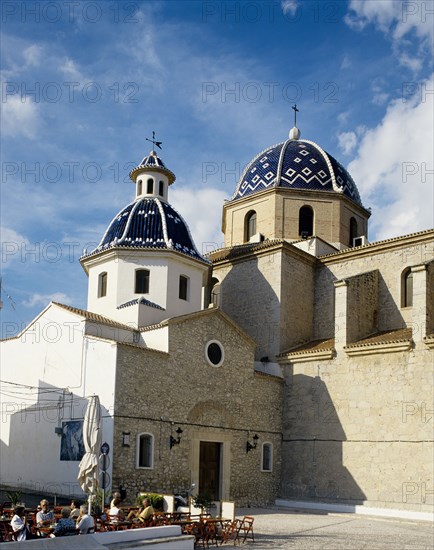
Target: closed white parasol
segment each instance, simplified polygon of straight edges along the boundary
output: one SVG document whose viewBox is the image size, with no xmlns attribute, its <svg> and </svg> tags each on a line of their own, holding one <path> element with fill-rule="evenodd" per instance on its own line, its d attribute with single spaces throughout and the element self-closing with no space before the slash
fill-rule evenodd
<svg viewBox="0 0 434 550">
<path fill-rule="evenodd" d="M 89 515 L 91 512 L 91 496 L 95 494 L 98 487 L 99 469 L 99 457 L 102 438 L 101 413 L 99 397 L 94 395 L 89 398 L 89 401 L 84 418 L 83 429 L 83 441 L 85 449 L 85 453 L 79 465 L 79 471 L 78 480 L 83 491 L 89 494 Z"/>
</svg>

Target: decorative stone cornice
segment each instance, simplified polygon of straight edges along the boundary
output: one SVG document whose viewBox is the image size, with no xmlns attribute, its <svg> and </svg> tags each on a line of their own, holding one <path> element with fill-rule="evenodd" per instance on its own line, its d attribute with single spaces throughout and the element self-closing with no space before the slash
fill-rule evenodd
<svg viewBox="0 0 434 550">
<path fill-rule="evenodd" d="M 377 333 L 354 343 L 348 345 L 343 348 L 347 355 L 352 356 L 356 356 L 383 353 L 390 353 L 408 351 L 413 348 L 412 332 L 412 328 L 404 328 L 391 331 Z"/>
<path fill-rule="evenodd" d="M 209 259 L 213 265 L 228 263 L 233 264 L 239 261 L 243 261 L 249 256 L 254 257 L 264 254 L 268 254 L 273 251 L 281 250 L 296 257 L 300 260 L 311 265 L 315 265 L 317 258 L 295 246 L 283 239 L 274 239 L 265 241 L 258 243 L 248 243 L 232 247 L 222 248 L 205 255 L 205 258 Z"/>
<path fill-rule="evenodd" d="M 399 237 L 392 238 L 367 244 L 357 247 L 349 248 L 330 254 L 320 256 L 319 259 L 322 264 L 327 264 L 337 262 L 341 262 L 348 259 L 358 258 L 364 256 L 369 256 L 376 253 L 385 252 L 395 249 L 410 246 L 419 245 L 425 243 L 433 242 L 434 247 L 434 229 L 426 230 Z"/>
<path fill-rule="evenodd" d="M 314 361 L 329 360 L 334 358 L 336 354 L 335 348 L 334 346 L 335 342 L 333 338 L 322 340 L 315 340 L 285 351 L 278 355 L 276 359 L 278 363 L 283 364 L 290 362 L 291 363 L 296 363 Z"/>
<path fill-rule="evenodd" d="M 434 334 L 429 334 L 431 335 L 426 336 L 423 341 L 428 348 L 433 349 L 434 349 Z"/>
</svg>

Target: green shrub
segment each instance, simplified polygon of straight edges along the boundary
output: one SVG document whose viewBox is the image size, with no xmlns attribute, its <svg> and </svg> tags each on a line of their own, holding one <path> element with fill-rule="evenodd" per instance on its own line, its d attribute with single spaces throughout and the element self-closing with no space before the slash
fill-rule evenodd
<svg viewBox="0 0 434 550">
<path fill-rule="evenodd" d="M 209 511 L 209 510 L 213 505 L 213 501 L 210 495 L 206 493 L 201 493 L 197 495 L 192 497 L 192 500 L 195 507 L 200 508 L 205 511 Z"/>
<path fill-rule="evenodd" d="M 6 494 L 9 499 L 14 507 L 21 501 L 22 493 L 22 491 L 6 491 Z"/>
</svg>

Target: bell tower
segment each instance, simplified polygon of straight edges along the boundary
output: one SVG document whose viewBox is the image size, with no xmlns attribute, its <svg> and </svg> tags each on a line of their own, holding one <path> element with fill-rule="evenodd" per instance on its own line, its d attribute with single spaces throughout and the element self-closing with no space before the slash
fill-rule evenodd
<svg viewBox="0 0 434 550">
<path fill-rule="evenodd" d="M 123 208 L 111 221 L 98 246 L 79 260 L 89 277 L 88 288 L 88 310 L 136 328 L 157 323 L 167 318 L 193 312 L 203 308 L 205 287 L 208 281 L 209 261 L 203 258 L 196 248 L 186 223 L 170 204 L 168 200 L 168 190 L 175 180 L 175 175 L 165 165 L 154 149 L 161 146 L 153 133 L 153 149 L 129 175 L 135 186 L 135 200 Z"/>
</svg>

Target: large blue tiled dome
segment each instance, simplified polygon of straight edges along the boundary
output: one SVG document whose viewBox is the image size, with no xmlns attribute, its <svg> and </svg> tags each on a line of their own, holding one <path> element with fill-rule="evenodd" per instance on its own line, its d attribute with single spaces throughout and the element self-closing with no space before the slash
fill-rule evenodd
<svg viewBox="0 0 434 550">
<path fill-rule="evenodd" d="M 114 217 L 98 246 L 90 254 L 95 254 L 112 248 L 125 247 L 131 247 L 145 249 L 169 249 L 199 260 L 208 263 L 197 251 L 187 225 L 183 219 L 169 204 L 154 197 L 145 197 L 126 206 Z"/>
<path fill-rule="evenodd" d="M 335 159 L 315 143 L 307 140 L 290 139 L 282 143 L 273 146 L 260 153 L 252 160 L 243 173 L 231 200 L 239 199 L 273 187 L 280 187 L 305 190 L 326 191 L 332 191 L 344 194 L 358 204 L 362 205 L 359 193 L 355 183 L 346 169 Z"/>
</svg>

